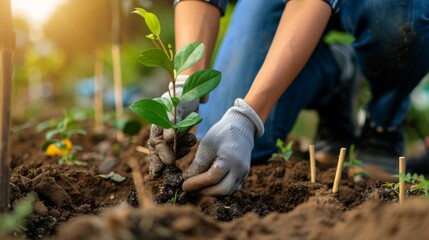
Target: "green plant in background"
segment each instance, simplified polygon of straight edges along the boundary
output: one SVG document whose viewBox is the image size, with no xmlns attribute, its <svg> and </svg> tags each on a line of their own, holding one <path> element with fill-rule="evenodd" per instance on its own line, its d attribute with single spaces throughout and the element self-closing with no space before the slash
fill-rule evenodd
<svg viewBox="0 0 429 240">
<path fill-rule="evenodd" d="M 408 174 L 397 174 L 392 176 L 399 179 L 398 182 L 394 183 L 390 182 L 386 182 L 380 186 L 385 187 L 392 189 L 399 197 L 399 182 L 403 181 L 403 182 L 411 184 L 415 184 L 418 178 L 418 176 L 416 173 L 412 175 L 411 173 L 406 173 Z"/>
<path fill-rule="evenodd" d="M 279 149 L 279 153 L 274 153 L 271 158 L 271 159 L 276 158 L 280 158 L 284 160 L 285 161 L 289 160 L 293 153 L 292 149 L 293 143 L 293 141 L 290 141 L 286 146 L 283 140 L 277 138 L 276 145 Z"/>
<path fill-rule="evenodd" d="M 23 225 L 25 220 L 32 212 L 32 205 L 35 199 L 35 193 L 31 193 L 22 200 L 22 201 L 17 204 L 15 208 L 12 212 L 8 214 L 0 215 L 0 240 L 8 234 L 10 234 L 15 231 L 20 231 L 23 229 Z"/>
<path fill-rule="evenodd" d="M 413 192 L 413 191 L 417 191 L 423 194 L 422 198 L 429 199 L 429 180 L 426 180 L 424 176 L 425 175 L 419 175 L 417 182 L 417 184 L 411 187 L 410 191 Z"/>
<path fill-rule="evenodd" d="M 416 173 L 412 174 L 411 173 L 407 173 L 405 174 L 397 174 L 392 176 L 396 178 L 397 178 L 401 181 L 403 181 L 410 184 L 414 184 L 418 181 L 419 177 L 420 176 Z"/>
<path fill-rule="evenodd" d="M 107 112 L 103 117 L 103 122 L 109 126 L 110 126 L 120 131 L 125 135 L 130 137 L 138 135 L 142 127 L 142 123 L 138 120 L 134 119 L 133 117 L 127 116 L 123 116 L 123 118 L 119 120 L 116 120 L 116 113 L 114 112 Z"/>
<path fill-rule="evenodd" d="M 406 174 L 402 174 L 394 175 L 394 177 L 398 177 L 401 180 L 407 183 L 412 184 L 410 191 L 412 192 L 416 191 L 424 195 L 421 196 L 426 199 L 429 199 L 429 180 L 425 179 L 424 175 L 419 175 L 415 173 L 414 174 L 408 173 Z"/>
<path fill-rule="evenodd" d="M 357 175 L 368 177 L 369 177 L 369 174 L 363 164 L 362 160 L 356 159 L 354 156 L 354 150 L 355 146 L 353 145 L 350 146 L 349 155 L 349 160 L 346 162 L 344 162 L 343 167 L 346 168 L 354 168 L 361 169 L 361 171 L 356 171 L 353 173 L 355 177 Z"/>
<path fill-rule="evenodd" d="M 165 45 L 160 37 L 161 31 L 160 23 L 156 15 L 141 8 L 136 8 L 133 12 L 144 18 L 145 22 L 151 33 L 145 36 L 151 40 L 156 48 L 147 49 L 142 52 L 138 60 L 142 65 L 150 67 L 161 67 L 167 70 L 172 86 L 172 91 L 169 91 L 169 97 L 165 97 L 150 99 L 143 99 L 133 103 L 130 107 L 131 110 L 149 122 L 165 129 L 174 129 L 175 137 L 179 131 L 184 131 L 201 122 L 202 118 L 195 112 L 189 114 L 186 118 L 177 123 L 177 106 L 182 101 L 191 101 L 200 98 L 216 88 L 221 79 L 221 72 L 211 69 L 206 69 L 198 71 L 189 76 L 183 87 L 182 95 L 178 96 L 175 89 L 176 83 L 176 79 L 179 74 L 193 65 L 203 56 L 205 49 L 204 44 L 196 42 L 187 45 L 183 47 L 176 53 L 173 52 L 173 48 L 171 44 Z M 176 145 L 176 136 L 174 142 L 174 150 Z M 171 122 L 169 115 L 173 117 Z"/>
<path fill-rule="evenodd" d="M 75 154 L 76 151 L 82 149 L 81 147 L 72 143 L 72 137 L 76 135 L 86 135 L 86 131 L 82 129 L 77 123 L 79 118 L 75 114 L 70 114 L 64 111 L 64 118 L 57 120 L 49 120 L 41 123 L 37 126 L 37 130 L 41 131 L 45 129 L 51 129 L 46 132 L 45 137 L 46 141 L 42 147 L 42 151 L 44 151 L 46 155 L 51 156 L 59 156 L 61 157 L 58 161 L 59 164 L 76 165 L 86 165 L 86 163 L 78 160 Z"/>
<path fill-rule="evenodd" d="M 394 175 L 392 176 L 399 179 L 399 182 L 403 181 L 406 183 L 411 184 L 410 192 L 416 192 L 420 193 L 423 198 L 429 200 L 429 180 L 425 179 L 424 175 L 419 175 L 415 173 L 414 174 L 408 173 L 404 174 L 400 174 Z M 394 183 L 387 182 L 381 186 L 386 187 L 393 189 L 398 195 L 399 193 L 399 183 Z"/>
<path fill-rule="evenodd" d="M 381 185 L 381 187 L 385 187 L 392 190 L 399 196 L 399 183 L 385 182 L 385 183 Z"/>
</svg>

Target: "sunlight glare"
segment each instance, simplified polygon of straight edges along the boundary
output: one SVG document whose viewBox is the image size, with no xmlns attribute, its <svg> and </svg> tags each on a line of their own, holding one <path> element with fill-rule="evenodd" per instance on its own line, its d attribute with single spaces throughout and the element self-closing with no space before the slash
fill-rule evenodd
<svg viewBox="0 0 429 240">
<path fill-rule="evenodd" d="M 65 2 L 65 0 L 12 0 L 11 2 L 13 14 L 17 16 L 20 16 L 28 20 L 32 26 L 37 28 L 44 24 L 59 5 Z"/>
</svg>

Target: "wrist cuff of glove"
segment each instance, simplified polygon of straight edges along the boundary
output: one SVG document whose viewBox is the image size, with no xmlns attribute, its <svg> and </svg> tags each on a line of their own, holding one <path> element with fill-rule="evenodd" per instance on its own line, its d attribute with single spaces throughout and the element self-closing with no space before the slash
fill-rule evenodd
<svg viewBox="0 0 429 240">
<path fill-rule="evenodd" d="M 246 103 L 243 99 L 239 98 L 234 101 L 235 111 L 239 112 L 245 116 L 254 124 L 255 128 L 255 137 L 259 137 L 263 135 L 264 133 L 264 126 L 260 118 L 257 113 L 253 110 L 251 106 Z"/>
</svg>

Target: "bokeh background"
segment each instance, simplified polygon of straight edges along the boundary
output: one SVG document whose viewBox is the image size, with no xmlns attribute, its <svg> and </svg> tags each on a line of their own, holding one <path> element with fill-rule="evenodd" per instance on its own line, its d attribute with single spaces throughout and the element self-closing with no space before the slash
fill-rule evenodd
<svg viewBox="0 0 429 240">
<path fill-rule="evenodd" d="M 14 26 L 17 37 L 16 49 L 14 61 L 13 100 L 12 112 L 14 119 L 20 119 L 19 124 L 36 119 L 60 115 L 64 109 L 93 109 L 94 79 L 96 66 L 101 67 L 104 97 L 104 107 L 107 112 L 114 110 L 112 51 L 112 43 L 118 43 L 120 47 L 121 79 L 122 77 L 124 110 L 133 102 L 141 98 L 160 96 L 166 89 L 167 83 L 165 72 L 161 69 L 144 67 L 138 63 L 137 58 L 142 50 L 152 46 L 145 36 L 149 32 L 140 16 L 131 13 L 135 7 L 142 7 L 156 14 L 161 22 L 163 41 L 174 45 L 173 4 L 171 0 L 12 0 Z M 429 78 L 427 77 L 412 94 L 413 104 L 407 117 L 406 126 L 409 152 L 418 154 L 422 147 L 422 137 L 429 135 Z M 316 113 L 303 110 L 291 134 L 309 139 L 315 135 L 317 120 Z M 220 43 L 229 23 L 236 1 L 230 1 L 226 15 L 222 18 L 218 44 Z M 336 42 L 351 43 L 353 38 L 343 33 L 333 32 L 324 39 L 330 43 Z M 363 106 L 370 96 L 366 84 L 362 84 L 359 96 L 359 106 Z"/>
</svg>

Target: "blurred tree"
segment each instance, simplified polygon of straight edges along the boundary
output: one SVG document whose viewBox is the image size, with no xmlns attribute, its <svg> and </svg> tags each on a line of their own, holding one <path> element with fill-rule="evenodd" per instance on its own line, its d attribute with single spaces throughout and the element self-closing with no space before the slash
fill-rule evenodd
<svg viewBox="0 0 429 240">
<path fill-rule="evenodd" d="M 71 55 L 88 52 L 93 55 L 94 49 L 106 43 L 110 40 L 111 12 L 111 8 L 110 1 L 106 0 L 93 0 L 89 1 L 85 0 L 73 0 L 67 2 L 58 9 L 51 17 L 44 27 L 44 35 L 56 45 L 66 51 L 67 55 Z"/>
</svg>

